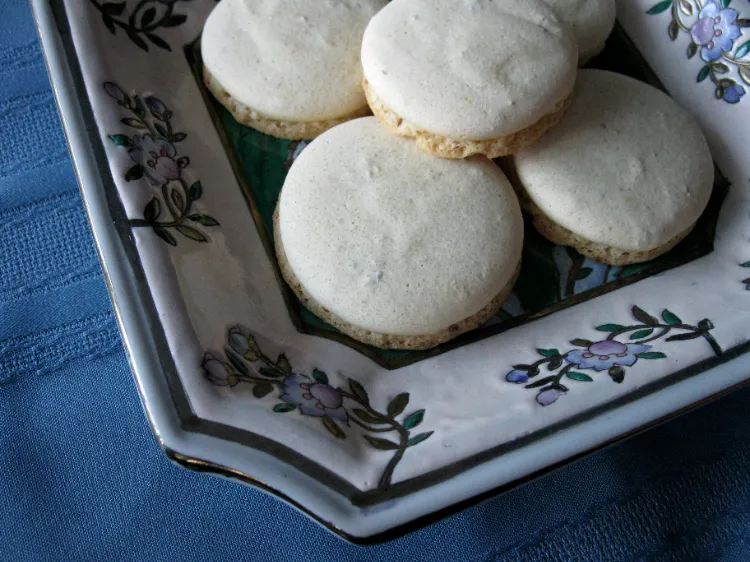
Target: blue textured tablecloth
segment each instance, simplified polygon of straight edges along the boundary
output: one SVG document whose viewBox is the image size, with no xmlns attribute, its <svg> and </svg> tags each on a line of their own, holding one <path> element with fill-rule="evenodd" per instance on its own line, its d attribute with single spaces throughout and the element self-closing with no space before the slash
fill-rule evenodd
<svg viewBox="0 0 750 562">
<path fill-rule="evenodd" d="M 120 341 L 66 148 L 26 0 L 0 0 L 0 557 L 4 560 L 385 560 L 633 560 L 750 560 L 750 391 L 742 391 L 669 424 L 583 460 L 534 483 L 389 544 L 365 549 L 344 543 L 280 502 L 239 484 L 189 472 L 168 464 L 149 431 Z"/>
</svg>

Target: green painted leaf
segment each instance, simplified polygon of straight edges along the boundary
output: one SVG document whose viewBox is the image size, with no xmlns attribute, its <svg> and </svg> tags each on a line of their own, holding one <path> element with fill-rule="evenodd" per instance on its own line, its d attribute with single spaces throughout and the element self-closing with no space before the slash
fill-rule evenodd
<svg viewBox="0 0 750 562">
<path fill-rule="evenodd" d="M 395 450 L 399 449 L 399 445 L 391 441 L 385 439 L 373 437 L 368 435 L 364 435 L 364 438 L 375 448 L 381 450 Z"/>
<path fill-rule="evenodd" d="M 725 63 L 719 62 L 712 62 L 711 65 L 713 70 L 717 73 L 721 74 L 725 74 L 730 72 L 730 68 Z M 730 86 L 735 82 L 731 81 L 733 83 L 726 82 L 724 83 L 725 87 Z"/>
<path fill-rule="evenodd" d="M 596 327 L 596 330 L 604 332 L 616 332 L 624 329 L 625 327 L 621 325 L 615 324 L 605 324 Z"/>
<path fill-rule="evenodd" d="M 677 325 L 682 324 L 682 320 L 676 315 L 669 310 L 665 309 L 662 314 L 662 317 L 665 322 L 670 325 Z"/>
<path fill-rule="evenodd" d="M 591 377 L 583 373 L 571 371 L 565 373 L 567 377 L 573 380 L 584 382 L 592 382 L 593 380 Z"/>
<path fill-rule="evenodd" d="M 631 340 L 635 340 L 645 338 L 649 336 L 654 332 L 653 328 L 649 328 L 647 329 L 639 330 L 633 333 L 630 337 Z"/>
<path fill-rule="evenodd" d="M 748 41 L 743 44 L 736 50 L 734 54 L 734 58 L 738 58 L 736 59 L 742 58 L 747 55 L 750 50 L 750 41 Z"/>
<path fill-rule="evenodd" d="M 205 226 L 218 226 L 219 222 L 213 218 L 207 215 L 192 214 L 187 217 L 191 221 L 197 222 Z"/>
<path fill-rule="evenodd" d="M 142 165 L 136 164 L 127 171 L 124 178 L 127 182 L 137 180 L 143 177 L 144 172 Z"/>
<path fill-rule="evenodd" d="M 360 383 L 355 380 L 350 378 L 349 381 L 350 389 L 352 393 L 361 404 L 365 405 L 369 405 L 369 397 L 365 389 Z"/>
<path fill-rule="evenodd" d="M 362 409 L 354 408 L 352 411 L 358 418 L 367 423 L 376 424 L 381 424 L 388 423 L 384 416 L 376 412 L 371 413 Z"/>
<path fill-rule="evenodd" d="M 668 26 L 668 35 L 671 40 L 674 41 L 676 40 L 679 34 L 679 24 L 674 20 L 672 20 Z"/>
<path fill-rule="evenodd" d="M 699 73 L 697 77 L 697 82 L 699 83 L 705 80 L 709 75 L 710 70 L 708 65 L 704 65 L 706 66 L 703 66 Z"/>
<path fill-rule="evenodd" d="M 167 19 L 161 23 L 161 27 L 176 27 L 183 24 L 187 20 L 187 16 L 179 14 L 171 16 Z"/>
<path fill-rule="evenodd" d="M 111 2 L 102 4 L 101 7 L 103 13 L 110 15 L 116 16 L 122 14 L 126 6 L 126 2 Z"/>
<path fill-rule="evenodd" d="M 731 0 L 721 0 L 721 4 L 722 8 L 726 8 L 731 4 Z"/>
<path fill-rule="evenodd" d="M 146 116 L 146 108 L 140 96 L 135 95 L 135 104 L 134 108 L 136 115 L 142 119 Z"/>
<path fill-rule="evenodd" d="M 746 268 L 750 268 L 750 261 L 746 262 L 745 262 L 741 264 L 740 263 L 740 267 Z"/>
<path fill-rule="evenodd" d="M 144 219 L 148 222 L 153 222 L 157 219 L 160 214 L 160 203 L 158 199 L 154 197 L 149 202 L 144 209 Z"/>
<path fill-rule="evenodd" d="M 175 238 L 164 228 L 157 225 L 154 225 L 152 228 L 157 235 L 162 239 L 169 244 L 173 246 L 177 246 L 177 242 Z"/>
<path fill-rule="evenodd" d="M 274 406 L 273 411 L 279 413 L 285 413 L 290 412 L 298 408 L 297 407 L 297 406 L 287 403 L 279 403 Z"/>
<path fill-rule="evenodd" d="M 266 396 L 273 391 L 274 388 L 273 385 L 266 383 L 259 383 L 253 386 L 253 394 L 256 398 L 260 399 Z"/>
<path fill-rule="evenodd" d="M 584 267 L 579 270 L 579 271 L 576 277 L 576 280 L 581 280 L 585 279 L 590 276 L 590 275 L 593 271 L 593 269 L 589 267 Z"/>
<path fill-rule="evenodd" d="M 150 33 L 145 33 L 146 36 L 154 45 L 167 51 L 172 51 L 168 43 L 157 35 Z"/>
<path fill-rule="evenodd" d="M 552 348 L 550 349 L 537 349 L 537 352 L 541 355 L 545 357 L 552 357 L 560 355 L 560 354 L 559 350 Z"/>
<path fill-rule="evenodd" d="M 200 181 L 197 181 L 191 185 L 188 191 L 190 199 L 193 201 L 200 199 L 202 195 L 202 186 Z"/>
<path fill-rule="evenodd" d="M 209 240 L 201 232 L 191 227 L 184 225 L 177 225 L 174 230 L 176 230 L 186 237 L 199 242 L 206 242 Z"/>
<path fill-rule="evenodd" d="M 116 34 L 116 28 L 114 22 L 111 17 L 107 16 L 106 14 L 102 14 L 102 20 L 105 25 L 105 27 L 109 30 L 112 35 Z"/>
<path fill-rule="evenodd" d="M 153 22 L 155 18 L 156 14 L 156 10 L 153 6 L 144 11 L 141 20 L 141 26 L 142 28 L 147 26 Z"/>
<path fill-rule="evenodd" d="M 394 418 L 402 413 L 408 404 L 409 402 L 409 393 L 400 393 L 388 404 L 387 408 L 387 412 L 390 417 Z"/>
<path fill-rule="evenodd" d="M 292 375 L 292 367 L 286 355 L 283 353 L 278 356 L 276 363 L 276 366 L 279 370 L 288 375 Z"/>
<path fill-rule="evenodd" d="M 576 338 L 570 341 L 572 345 L 589 348 L 594 343 L 590 340 L 580 338 Z"/>
<path fill-rule="evenodd" d="M 650 8 L 646 13 L 650 15 L 653 15 L 661 13 L 669 9 L 672 5 L 672 0 L 664 0 L 659 2 Z"/>
<path fill-rule="evenodd" d="M 238 354 L 231 349 L 232 348 L 225 347 L 224 351 L 230 363 L 234 368 L 236 372 L 244 376 L 248 377 L 253 376 L 247 366 Z"/>
<path fill-rule="evenodd" d="M 663 353 L 659 352 L 644 352 L 642 353 L 636 354 L 636 357 L 643 359 L 660 359 L 668 357 Z"/>
<path fill-rule="evenodd" d="M 416 445 L 424 441 L 430 437 L 433 433 L 433 431 L 428 431 L 430 432 L 421 433 L 415 436 L 410 438 L 407 442 L 407 447 L 411 447 Z"/>
<path fill-rule="evenodd" d="M 268 368 L 261 368 L 259 371 L 260 374 L 267 377 L 272 378 L 277 378 L 281 376 L 276 370 Z"/>
<path fill-rule="evenodd" d="M 619 384 L 623 382 L 625 374 L 625 372 L 623 368 L 619 366 L 612 366 L 608 371 L 609 376 L 611 377 L 613 381 Z"/>
<path fill-rule="evenodd" d="M 327 416 L 323 416 L 322 419 L 323 424 L 330 433 L 337 438 L 343 439 L 347 436 L 340 427 L 331 418 Z"/>
<path fill-rule="evenodd" d="M 181 193 L 175 188 L 173 188 L 170 195 L 172 201 L 178 209 L 178 210 L 182 211 L 184 207 L 184 200 Z"/>
<path fill-rule="evenodd" d="M 186 139 L 187 135 L 185 133 L 177 132 L 179 133 L 174 133 L 170 139 L 170 141 L 174 143 L 179 142 L 180 142 Z"/>
<path fill-rule="evenodd" d="M 644 311 L 644 310 L 637 306 L 633 306 L 631 310 L 634 317 L 641 322 L 648 325 L 658 325 L 659 321 L 654 317 Z"/>
<path fill-rule="evenodd" d="M 190 161 L 190 157 L 185 156 L 178 158 L 176 161 L 177 163 L 180 168 L 185 168 L 189 165 Z"/>
<path fill-rule="evenodd" d="M 424 416 L 425 412 L 424 408 L 409 415 L 404 422 L 405 429 L 409 430 L 417 426 L 422 423 Z"/>
<path fill-rule="evenodd" d="M 116 146 L 123 147 L 127 147 L 129 148 L 135 146 L 131 140 L 128 136 L 120 134 L 115 135 L 110 135 L 110 139 L 113 141 Z"/>
<path fill-rule="evenodd" d="M 148 52 L 149 48 L 145 41 L 140 37 L 136 31 L 131 28 L 126 29 L 126 33 L 129 39 L 140 48 Z"/>
<path fill-rule="evenodd" d="M 147 126 L 143 122 L 138 119 L 132 118 L 124 118 L 120 120 L 124 124 L 132 128 L 143 130 L 147 129 Z"/>
<path fill-rule="evenodd" d="M 160 123 L 156 123 L 154 126 L 157 132 L 165 139 L 169 140 L 168 132 L 166 128 L 162 125 Z"/>
<path fill-rule="evenodd" d="M 312 378 L 317 382 L 323 384 L 328 384 L 329 379 L 326 373 L 320 369 L 314 368 L 312 372 Z"/>
<path fill-rule="evenodd" d="M 690 59 L 694 57 L 697 53 L 698 49 L 698 45 L 696 43 L 692 42 L 688 45 L 687 52 L 687 58 Z"/>
</svg>

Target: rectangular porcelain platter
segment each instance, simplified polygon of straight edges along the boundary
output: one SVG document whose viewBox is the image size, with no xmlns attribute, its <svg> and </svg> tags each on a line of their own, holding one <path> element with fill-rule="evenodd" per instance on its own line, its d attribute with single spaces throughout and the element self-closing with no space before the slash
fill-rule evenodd
<svg viewBox="0 0 750 562">
<path fill-rule="evenodd" d="M 718 168 L 712 201 L 693 236 L 663 258 L 641 268 L 607 268 L 531 236 L 524 255 L 526 282 L 490 324 L 432 352 L 380 352 L 337 334 L 302 308 L 279 279 L 268 236 L 268 218 L 287 168 L 306 144 L 274 140 L 237 125 L 206 93 L 196 75 L 200 68 L 199 34 L 213 2 L 132 2 L 92 0 L 31 0 L 87 211 L 126 347 L 151 427 L 167 457 L 186 467 L 238 479 L 281 498 L 349 541 L 368 543 L 392 538 L 544 473 L 579 456 L 744 384 L 749 375 L 750 292 L 749 102 L 742 97 L 750 81 L 750 7 L 722 0 L 716 7 L 736 14 L 741 36 L 716 60 L 694 45 L 691 30 L 712 0 L 619 0 L 617 31 L 597 64 L 660 85 L 701 122 Z M 600 370 L 575 359 L 596 341 L 616 341 L 635 353 L 625 368 Z M 316 384 L 339 404 L 316 416 L 298 407 L 293 399 L 300 383 Z M 154 181 L 136 152 L 148 142 L 159 142 L 172 168 Z M 512 370 L 541 372 L 523 385 L 505 379 Z"/>
</svg>

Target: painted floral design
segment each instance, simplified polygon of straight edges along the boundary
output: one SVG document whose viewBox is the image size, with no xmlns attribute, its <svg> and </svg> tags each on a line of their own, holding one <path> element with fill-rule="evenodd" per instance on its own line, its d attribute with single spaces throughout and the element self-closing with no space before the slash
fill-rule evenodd
<svg viewBox="0 0 750 562">
<path fill-rule="evenodd" d="M 208 242 L 208 237 L 199 226 L 208 227 L 219 226 L 218 221 L 211 216 L 194 212 L 194 204 L 202 195 L 202 186 L 199 180 L 189 185 L 183 175 L 191 162 L 188 156 L 179 156 L 177 145 L 187 138 L 186 134 L 174 130 L 172 122 L 173 112 L 158 98 L 149 95 L 144 100 L 138 95 L 131 97 L 113 82 L 106 82 L 103 86 L 106 93 L 115 100 L 119 106 L 127 110 L 131 116 L 122 119 L 121 123 L 136 131 L 132 136 L 121 134 L 110 135 L 110 139 L 118 146 L 128 150 L 128 154 L 134 165 L 128 169 L 124 177 L 126 181 L 136 181 L 145 177 L 157 194 L 145 206 L 142 219 L 131 220 L 130 225 L 136 227 L 150 227 L 163 240 L 173 246 L 177 246 L 177 240 L 171 231 L 198 242 Z"/>
<path fill-rule="evenodd" d="M 187 20 L 187 15 L 175 13 L 175 5 L 180 2 L 187 2 L 191 0 L 139 0 L 128 10 L 128 3 L 124 0 L 119 1 L 101 2 L 97 0 L 90 0 L 92 6 L 100 12 L 105 27 L 114 35 L 119 27 L 134 44 L 145 51 L 149 51 L 149 43 L 164 50 L 171 51 L 170 45 L 156 33 L 160 29 L 179 27 Z"/>
<path fill-rule="evenodd" d="M 750 27 L 750 19 L 740 17 L 738 10 L 729 7 L 732 0 L 662 0 L 650 8 L 647 13 L 653 15 L 669 12 L 671 20 L 668 26 L 668 35 L 674 42 L 682 32 L 690 36 L 690 42 L 687 49 L 687 58 L 693 58 L 698 52 L 704 63 L 697 76 L 697 82 L 702 82 L 709 77 L 715 87 L 715 97 L 729 104 L 737 104 L 746 93 L 746 88 L 736 80 L 750 86 L 750 60 L 744 60 L 750 52 L 750 41 L 740 41 L 743 28 Z"/>
<path fill-rule="evenodd" d="M 537 390 L 536 401 L 540 406 L 550 406 L 570 390 L 561 381 L 565 379 L 578 382 L 594 382 L 594 377 L 581 371 L 591 371 L 593 375 L 606 371 L 609 377 L 616 383 L 622 383 L 626 373 L 625 367 L 633 367 L 640 360 L 656 360 L 666 358 L 666 354 L 646 344 L 664 338 L 666 342 L 691 340 L 702 338 L 708 343 L 717 356 L 723 351 L 710 332 L 715 327 L 709 319 L 703 319 L 695 326 L 686 324 L 675 314 L 667 309 L 663 311 L 660 320 L 635 305 L 631 311 L 638 324 L 627 326 L 616 324 L 602 324 L 595 329 L 608 334 L 603 340 L 595 341 L 578 338 L 570 342 L 575 348 L 563 353 L 556 349 L 537 349 L 542 358 L 531 364 L 517 364 L 505 377 L 509 383 L 524 384 L 526 388 Z M 542 372 L 543 365 L 552 374 L 536 379 Z M 627 337 L 628 341 L 618 340 Z"/>
<path fill-rule="evenodd" d="M 244 326 L 230 328 L 223 354 L 209 352 L 204 355 L 202 365 L 205 378 L 214 385 L 233 387 L 241 383 L 251 384 L 254 397 L 261 399 L 273 394 L 280 400 L 272 409 L 278 413 L 297 412 L 303 416 L 319 419 L 328 432 L 337 438 L 344 439 L 347 435 L 344 429 L 356 425 L 364 430 L 364 439 L 375 449 L 392 452 L 392 456 L 384 469 L 378 484 L 378 489 L 387 489 L 391 484 L 394 471 L 407 449 L 426 440 L 432 435 L 432 431 L 413 434 L 412 430 L 421 424 L 425 415 L 425 409 L 420 409 L 403 416 L 410 401 L 409 393 L 400 393 L 389 402 L 384 413 L 375 409 L 364 387 L 354 379 L 349 378 L 347 389 L 332 384 L 325 372 L 315 367 L 309 375 L 295 372 L 286 354 L 280 354 L 275 361 L 261 350 L 254 336 Z M 394 434 L 394 440 L 374 436 L 388 433 Z"/>
</svg>

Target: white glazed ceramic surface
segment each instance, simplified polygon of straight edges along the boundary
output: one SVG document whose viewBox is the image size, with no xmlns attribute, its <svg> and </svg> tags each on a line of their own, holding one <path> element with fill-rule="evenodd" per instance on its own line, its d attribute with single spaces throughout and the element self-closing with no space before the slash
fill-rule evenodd
<svg viewBox="0 0 750 562">
<path fill-rule="evenodd" d="M 743 97 L 750 76 L 747 4 L 692 0 L 620 0 L 618 20 L 673 97 L 699 119 L 719 167 L 732 184 L 721 210 L 714 250 L 704 257 L 487 338 L 390 371 L 347 345 L 299 332 L 291 320 L 272 265 L 183 48 L 196 39 L 213 2 L 126 2 L 33 0 L 33 4 L 85 200 L 146 411 L 162 447 L 180 464 L 255 481 L 352 540 L 371 540 L 422 517 L 527 477 L 746 380 L 743 356 L 750 336 L 750 280 L 750 209 L 747 182 L 750 177 L 748 103 Z M 87 132 L 89 102 L 99 135 Z M 723 43 L 708 39 L 720 30 Z M 137 26 L 127 22 L 135 9 Z"/>
</svg>

